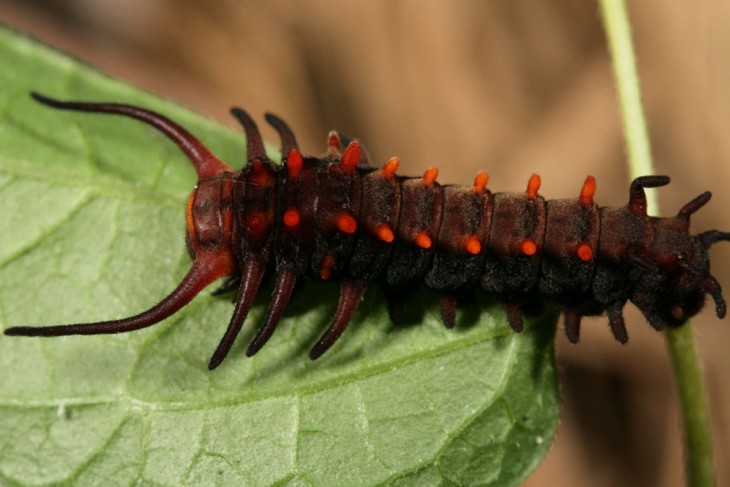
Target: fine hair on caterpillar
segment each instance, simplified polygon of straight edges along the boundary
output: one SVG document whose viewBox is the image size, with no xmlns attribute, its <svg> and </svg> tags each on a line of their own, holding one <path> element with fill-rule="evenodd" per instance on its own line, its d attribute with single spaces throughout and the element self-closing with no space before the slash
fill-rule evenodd
<svg viewBox="0 0 730 487">
<path fill-rule="evenodd" d="M 282 166 L 268 159 L 257 126 L 243 109 L 231 109 L 246 133 L 248 163 L 238 171 L 225 164 L 184 128 L 160 114 L 132 105 L 60 101 L 33 93 L 34 99 L 53 108 L 115 114 L 137 119 L 157 129 L 178 145 L 194 166 L 199 180 L 186 205 L 186 240 L 193 263 L 186 276 L 168 296 L 148 310 L 131 317 L 103 322 L 37 327 L 15 327 L 4 330 L 7 336 L 51 336 L 123 333 L 151 326 L 176 313 L 212 282 L 226 277 L 222 290 L 237 290 L 233 316 L 208 365 L 213 370 L 227 355 L 241 329 L 265 275 L 274 275 L 274 288 L 266 317 L 246 352 L 250 356 L 258 352 L 271 337 L 293 293 L 295 284 L 303 279 L 330 280 L 340 283 L 340 299 L 330 325 L 309 353 L 313 360 L 323 355 L 344 332 L 366 289 L 373 284 L 384 286 L 392 319 L 398 320 L 405 292 L 421 282 L 438 294 L 444 325 L 453 328 L 458 299 L 481 288 L 500 302 L 514 331 L 522 331 L 522 309 L 544 299 L 562 307 L 567 338 L 578 343 L 581 317 L 607 313 L 611 331 L 620 343 L 629 341 L 622 310 L 630 299 L 657 330 L 680 325 L 701 310 L 707 293 L 713 298 L 719 319 L 727 313 L 719 282 L 710 274 L 709 248 L 716 242 L 730 239 L 730 233 L 713 230 L 695 235 L 689 233 L 690 217 L 711 199 L 707 191 L 683 206 L 673 218 L 647 217 L 645 189 L 668 185 L 668 176 L 642 176 L 631 182 L 628 203 L 621 207 L 600 207 L 593 201 L 597 182 L 589 175 L 575 199 L 546 200 L 539 194 L 540 177 L 532 174 L 523 193 L 491 193 L 486 172 L 479 172 L 470 186 L 442 185 L 437 182 L 438 170 L 432 166 L 420 178 L 397 175 L 398 158 L 392 158 L 380 167 L 373 167 L 357 141 L 346 142 L 334 131 L 328 135 L 326 153 L 321 157 L 302 156 L 288 124 L 270 113 L 265 118 L 281 137 Z"/>
</svg>

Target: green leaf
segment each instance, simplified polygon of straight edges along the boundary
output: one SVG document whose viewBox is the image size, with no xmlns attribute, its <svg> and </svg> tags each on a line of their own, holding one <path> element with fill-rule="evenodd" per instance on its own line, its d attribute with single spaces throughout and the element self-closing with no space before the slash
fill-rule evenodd
<svg viewBox="0 0 730 487">
<path fill-rule="evenodd" d="M 312 363 L 306 354 L 333 314 L 337 290 L 333 285 L 310 284 L 297 295 L 271 342 L 252 360 L 242 353 L 265 309 L 267 293 L 263 292 L 227 362 L 212 373 L 205 367 L 233 311 L 229 302 L 204 293 L 183 311 L 153 328 L 122 335 L 48 339 L 0 337 L 0 484 L 157 485 L 514 485 L 526 477 L 549 447 L 557 421 L 558 398 L 553 356 L 554 312 L 530 324 L 523 334 L 512 334 L 502 314 L 471 306 L 459 312 L 457 330 L 445 330 L 427 295 L 410 304 L 412 311 L 422 310 L 416 326 L 390 325 L 380 292 L 371 289 L 342 340 L 320 360 Z M 243 164 L 243 137 L 173 104 L 124 85 L 5 29 L 0 32 L 0 116 L 0 319 L 1 327 L 66 323 L 116 318 L 145 310 L 172 289 L 189 266 L 183 238 L 185 199 L 195 180 L 193 170 L 175 146 L 147 126 L 120 117 L 55 111 L 32 102 L 28 95 L 32 89 L 59 98 L 128 102 L 158 110 L 183 124 L 234 167 Z"/>
</svg>

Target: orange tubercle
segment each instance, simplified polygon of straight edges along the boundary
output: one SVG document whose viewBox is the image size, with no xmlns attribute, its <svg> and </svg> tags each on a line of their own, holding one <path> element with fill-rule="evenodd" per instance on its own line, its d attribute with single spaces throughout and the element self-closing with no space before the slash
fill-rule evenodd
<svg viewBox="0 0 730 487">
<path fill-rule="evenodd" d="M 300 220 L 300 215 L 298 210 L 294 209 L 289 209 L 283 214 L 283 219 L 284 225 L 291 228 L 295 227 L 299 224 Z"/>
<path fill-rule="evenodd" d="M 340 157 L 341 140 L 338 133 L 335 131 L 330 131 L 328 135 L 327 142 L 328 146 L 327 151 L 327 157 L 331 159 L 335 159 Z"/>
<path fill-rule="evenodd" d="M 422 180 L 425 185 L 431 185 L 435 182 L 438 175 L 438 168 L 436 167 L 429 167 L 424 173 Z"/>
<path fill-rule="evenodd" d="M 524 255 L 530 256 L 534 255 L 537 251 L 537 247 L 536 243 L 532 240 L 531 239 L 527 239 L 522 243 L 521 248 L 521 250 Z"/>
<path fill-rule="evenodd" d="M 578 257 L 582 260 L 586 262 L 590 261 L 593 257 L 593 252 L 589 244 L 583 243 L 578 246 L 577 253 Z"/>
<path fill-rule="evenodd" d="M 465 246 L 467 252 L 473 255 L 478 255 L 481 251 L 481 243 L 476 235 L 472 235 L 466 239 Z"/>
<path fill-rule="evenodd" d="M 483 171 L 479 171 L 476 175 L 474 181 L 474 191 L 478 194 L 483 194 L 485 191 L 489 181 L 489 177 L 487 172 Z"/>
<path fill-rule="evenodd" d="M 300 174 L 302 170 L 303 164 L 303 159 L 301 153 L 296 149 L 292 149 L 289 154 L 287 160 L 286 164 L 287 170 L 289 177 L 293 178 L 297 178 Z"/>
<path fill-rule="evenodd" d="M 540 175 L 534 174 L 529 178 L 526 194 L 529 199 L 536 199 L 541 183 Z"/>
<path fill-rule="evenodd" d="M 380 225 L 376 230 L 378 238 L 383 241 L 387 243 L 392 243 L 394 240 L 394 234 L 391 228 L 387 225 Z"/>
<path fill-rule="evenodd" d="M 392 179 L 397 171 L 399 166 L 399 162 L 400 162 L 398 157 L 391 157 L 382 168 L 383 173 L 386 179 Z"/>
<path fill-rule="evenodd" d="M 580 194 L 579 201 L 584 205 L 589 205 L 593 204 L 593 199 L 596 189 L 596 182 L 594 177 L 589 175 L 586 179 L 582 187 Z"/>
<path fill-rule="evenodd" d="M 337 216 L 337 225 L 338 229 L 344 233 L 352 234 L 356 231 L 357 227 L 357 223 L 355 219 L 351 214 L 347 213 L 342 213 Z"/>
<path fill-rule="evenodd" d="M 417 234 L 415 238 L 415 242 L 417 246 L 423 249 L 429 249 L 432 245 L 432 241 L 427 231 L 422 231 Z"/>
<path fill-rule="evenodd" d="M 343 154 L 340 163 L 342 169 L 348 172 L 353 172 L 357 166 L 360 156 L 360 144 L 356 141 L 351 141 L 348 145 Z"/>
</svg>

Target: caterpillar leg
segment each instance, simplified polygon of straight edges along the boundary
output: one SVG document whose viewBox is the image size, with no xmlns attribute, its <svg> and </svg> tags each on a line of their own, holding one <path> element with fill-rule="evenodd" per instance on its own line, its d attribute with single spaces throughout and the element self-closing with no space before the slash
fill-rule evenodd
<svg viewBox="0 0 730 487">
<path fill-rule="evenodd" d="M 614 336 L 617 341 L 623 344 L 628 343 L 628 336 L 623 315 L 623 308 L 626 302 L 618 302 L 609 306 L 607 310 L 609 321 L 609 325 Z"/>
<path fill-rule="evenodd" d="M 582 313 L 577 308 L 564 308 L 563 312 L 564 316 L 564 325 L 566 336 L 570 342 L 576 344 L 579 342 L 580 332 L 580 325 L 582 317 Z"/>
<path fill-rule="evenodd" d="M 502 304 L 502 306 L 506 313 L 508 321 L 513 330 L 518 333 L 523 331 L 523 323 L 521 311 L 518 303 L 514 302 L 506 302 Z"/>
<path fill-rule="evenodd" d="M 389 318 L 393 324 L 400 325 L 406 321 L 405 310 L 405 303 L 415 292 L 413 288 L 408 289 L 386 289 L 385 294 L 388 314 Z"/>
<path fill-rule="evenodd" d="M 451 329 L 455 327 L 455 317 L 458 300 L 457 296 L 453 294 L 439 294 L 439 301 L 442 319 L 446 328 Z"/>
</svg>

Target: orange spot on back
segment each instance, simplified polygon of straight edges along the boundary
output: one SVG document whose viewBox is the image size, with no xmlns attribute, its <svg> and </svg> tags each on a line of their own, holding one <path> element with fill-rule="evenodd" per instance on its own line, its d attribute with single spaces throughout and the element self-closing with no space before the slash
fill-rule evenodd
<svg viewBox="0 0 730 487">
<path fill-rule="evenodd" d="M 586 262 L 590 261 L 593 257 L 593 252 L 591 248 L 588 244 L 584 243 L 578 246 L 577 253 L 578 257 L 582 260 Z"/>
<path fill-rule="evenodd" d="M 537 247 L 536 243 L 532 240 L 531 239 L 527 239 L 522 243 L 521 248 L 521 250 L 524 255 L 530 256 L 534 255 L 537 251 Z"/>
<path fill-rule="evenodd" d="M 257 233 L 264 229 L 266 225 L 265 219 L 263 215 L 257 212 L 251 214 L 246 217 L 246 226 L 249 231 L 253 233 Z"/>
<path fill-rule="evenodd" d="M 537 197 L 539 188 L 540 188 L 541 182 L 540 175 L 534 174 L 529 178 L 526 194 L 529 199 L 534 199 Z"/>
<path fill-rule="evenodd" d="M 474 191 L 478 194 L 482 194 L 485 192 L 489 179 L 488 173 L 484 171 L 479 171 L 476 175 L 474 181 Z"/>
<path fill-rule="evenodd" d="M 376 230 L 378 238 L 383 241 L 387 243 L 392 243 L 394 240 L 394 233 L 388 225 L 380 225 Z"/>
<path fill-rule="evenodd" d="M 436 167 L 429 167 L 425 172 L 422 178 L 423 183 L 427 185 L 432 185 L 435 181 L 438 175 L 438 168 Z"/>
<path fill-rule="evenodd" d="M 589 205 L 593 204 L 593 199 L 596 189 L 596 182 L 594 177 L 589 175 L 586 179 L 582 187 L 580 194 L 579 201 L 584 205 Z"/>
<path fill-rule="evenodd" d="M 415 236 L 415 242 L 417 246 L 423 249 L 429 249 L 432 245 L 432 241 L 427 231 L 422 231 Z"/>
<path fill-rule="evenodd" d="M 357 227 L 357 222 L 351 214 L 347 213 L 342 213 L 337 216 L 337 226 L 339 230 L 343 232 L 348 234 L 352 234 L 356 231 Z"/>
<path fill-rule="evenodd" d="M 269 174 L 264 165 L 260 160 L 256 160 L 253 164 L 251 170 L 251 180 L 254 184 L 262 186 L 268 183 L 269 179 Z"/>
<path fill-rule="evenodd" d="M 283 221 L 286 227 L 295 227 L 299 224 L 300 220 L 300 215 L 298 210 L 294 209 L 288 209 L 283 216 Z"/>
<path fill-rule="evenodd" d="M 391 157 L 382 168 L 383 173 L 386 179 L 392 179 L 394 176 L 399 166 L 399 157 Z"/>
<path fill-rule="evenodd" d="M 476 235 L 471 235 L 473 236 L 468 237 L 465 244 L 465 247 L 468 253 L 475 255 L 479 254 L 481 250 L 481 243 Z"/>
<path fill-rule="evenodd" d="M 303 161 L 301 153 L 296 149 L 292 149 L 289 154 L 287 160 L 286 164 L 288 175 L 293 178 L 297 178 L 300 174 L 302 170 L 303 165 Z"/>
<path fill-rule="evenodd" d="M 343 169 L 348 172 L 353 172 L 357 166 L 360 156 L 360 144 L 356 141 L 351 141 L 348 145 L 343 154 L 341 159 L 340 164 Z"/>
</svg>

